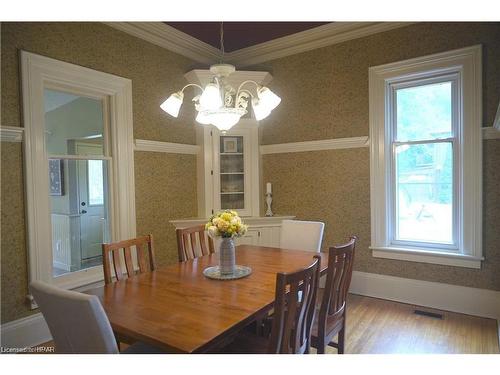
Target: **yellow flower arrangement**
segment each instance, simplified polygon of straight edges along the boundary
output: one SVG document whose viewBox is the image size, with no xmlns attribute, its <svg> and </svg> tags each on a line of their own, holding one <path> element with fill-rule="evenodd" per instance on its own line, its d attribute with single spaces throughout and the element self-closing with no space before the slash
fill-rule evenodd
<svg viewBox="0 0 500 375">
<path fill-rule="evenodd" d="M 211 216 L 208 222 L 205 226 L 205 228 L 208 232 L 208 233 L 212 238 L 217 237 L 230 238 L 243 236 L 247 232 L 248 226 L 244 224 L 236 211 L 232 210 L 223 210 L 225 211 L 220 211 L 215 214 Z"/>
</svg>

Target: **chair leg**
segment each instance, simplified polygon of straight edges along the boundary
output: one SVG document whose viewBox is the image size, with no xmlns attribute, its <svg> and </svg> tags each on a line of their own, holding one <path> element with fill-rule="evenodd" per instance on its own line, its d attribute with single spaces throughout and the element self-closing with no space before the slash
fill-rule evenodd
<svg viewBox="0 0 500 375">
<path fill-rule="evenodd" d="M 322 342 L 318 342 L 317 350 L 317 354 L 325 354 L 325 344 L 323 340 L 320 341 Z"/>
<path fill-rule="evenodd" d="M 344 354 L 345 336 L 345 324 L 342 329 L 339 331 L 338 336 L 338 354 Z"/>
</svg>

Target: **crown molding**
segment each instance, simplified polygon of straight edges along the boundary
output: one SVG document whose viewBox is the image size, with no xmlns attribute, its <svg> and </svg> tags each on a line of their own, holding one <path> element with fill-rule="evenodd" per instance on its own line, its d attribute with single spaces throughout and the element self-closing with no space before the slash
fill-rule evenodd
<svg viewBox="0 0 500 375">
<path fill-rule="evenodd" d="M 279 58 L 300 53 L 319 48 L 343 42 L 410 25 L 410 22 L 334 22 L 287 36 L 279 38 L 253 46 L 234 51 L 226 55 L 226 60 L 233 64 L 240 66 L 252 65 Z"/>
<path fill-rule="evenodd" d="M 0 140 L 3 142 L 14 142 L 19 143 L 23 141 L 24 128 L 20 127 L 6 126 L 0 126 Z"/>
<path fill-rule="evenodd" d="M 161 47 L 189 58 L 200 63 L 211 64 L 219 60 L 220 56 L 220 51 L 216 48 L 174 28 L 162 22 L 104 22 L 104 24 L 144 40 Z"/>
<path fill-rule="evenodd" d="M 160 152 L 167 153 L 186 154 L 197 155 L 200 151 L 200 146 L 196 145 L 184 144 L 156 141 L 137 139 L 135 141 L 135 151 Z"/>
<path fill-rule="evenodd" d="M 224 57 L 225 61 L 233 64 L 239 67 L 252 65 L 279 58 L 339 43 L 406 26 L 411 25 L 411 22 L 334 22 L 328 24 L 245 48 L 228 53 Z M 220 60 L 220 50 L 162 22 L 104 22 L 109 26 L 137 37 L 201 63 L 211 64 Z"/>
</svg>

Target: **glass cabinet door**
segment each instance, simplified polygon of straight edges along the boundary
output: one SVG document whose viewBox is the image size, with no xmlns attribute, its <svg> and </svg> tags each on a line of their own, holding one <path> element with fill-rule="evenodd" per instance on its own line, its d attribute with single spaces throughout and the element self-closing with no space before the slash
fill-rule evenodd
<svg viewBox="0 0 500 375">
<path fill-rule="evenodd" d="M 244 147 L 244 140 L 243 136 L 224 135 L 219 137 L 219 160 L 220 190 L 220 209 L 230 209 L 241 210 L 245 208 L 245 176 Z"/>
</svg>

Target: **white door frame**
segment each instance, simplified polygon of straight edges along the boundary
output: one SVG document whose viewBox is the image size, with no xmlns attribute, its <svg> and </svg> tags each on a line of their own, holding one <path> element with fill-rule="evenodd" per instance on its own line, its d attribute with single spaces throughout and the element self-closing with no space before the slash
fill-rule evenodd
<svg viewBox="0 0 500 375">
<path fill-rule="evenodd" d="M 28 240 L 29 281 L 39 280 L 55 284 L 70 289 L 97 282 L 103 279 L 102 271 L 100 267 L 73 273 L 71 278 L 57 280 L 52 277 L 52 267 L 50 206 L 48 189 L 47 156 L 45 141 L 44 106 L 44 88 L 67 89 L 74 93 L 101 98 L 105 97 L 109 98 L 110 127 L 110 153 L 112 157 L 110 179 L 110 214 L 113 223 L 112 240 L 119 240 L 135 237 L 136 231 L 133 138 L 132 95 L 132 84 L 131 80 L 27 52 L 21 50 L 23 111 L 25 135 L 24 144 L 26 209 Z"/>
</svg>

